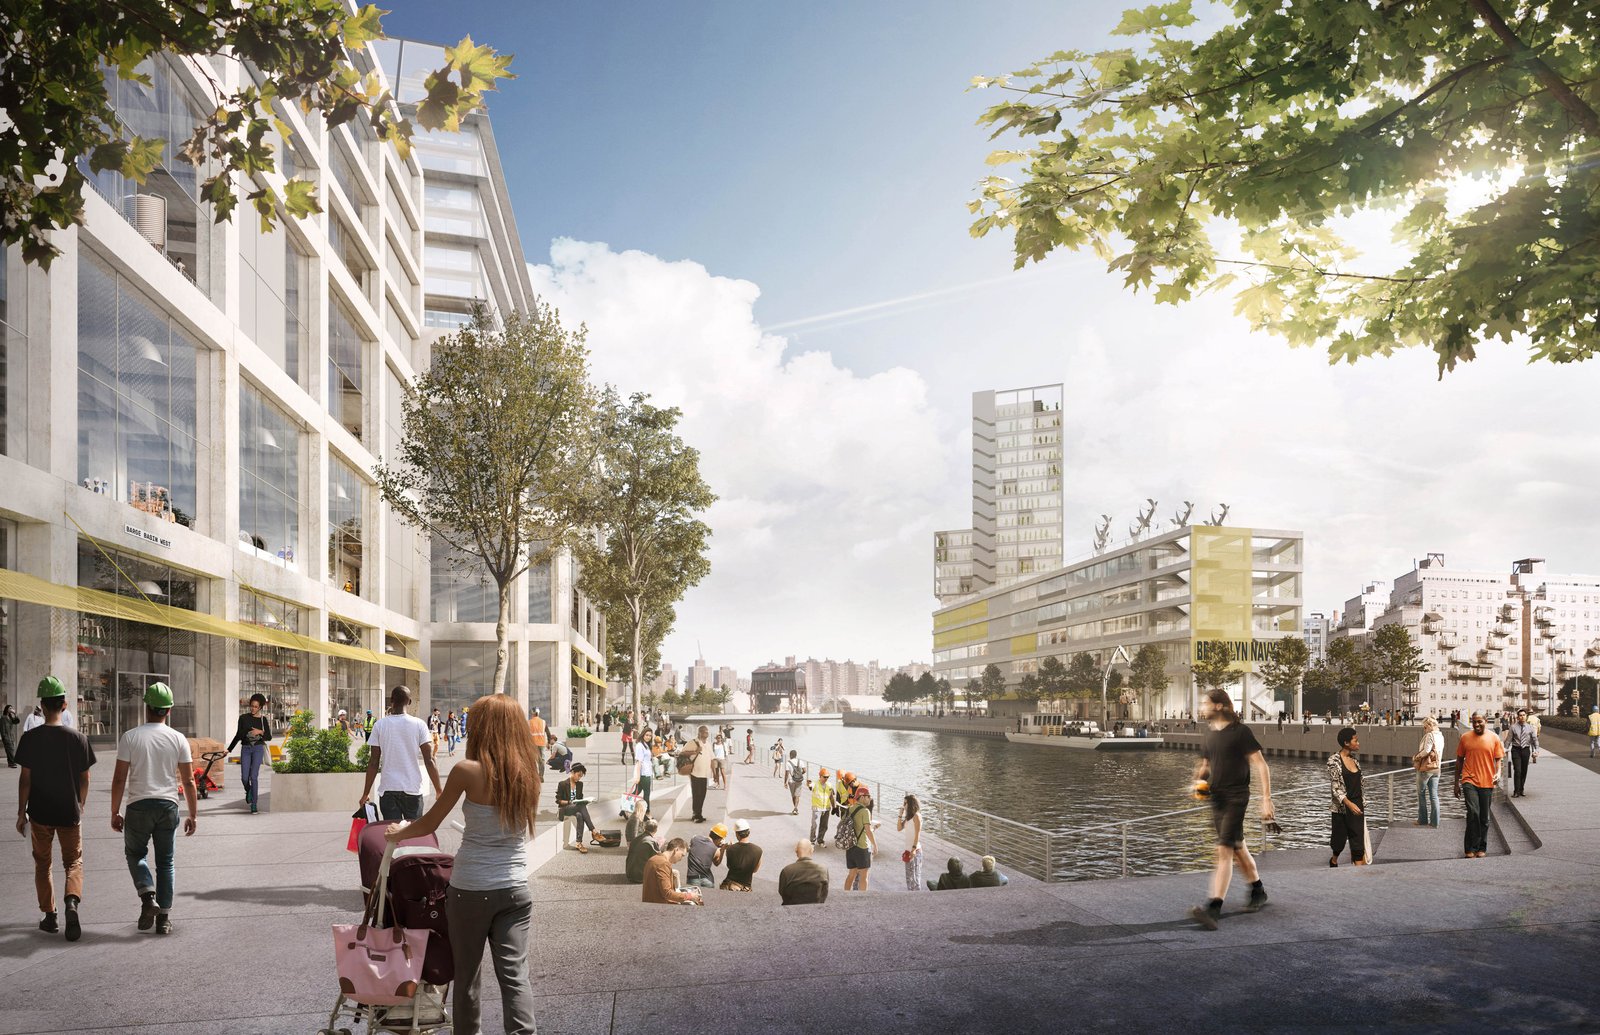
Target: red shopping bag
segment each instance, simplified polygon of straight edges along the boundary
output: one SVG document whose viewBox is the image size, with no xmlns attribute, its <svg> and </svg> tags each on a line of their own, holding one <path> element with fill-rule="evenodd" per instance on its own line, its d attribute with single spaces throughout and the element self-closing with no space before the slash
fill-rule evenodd
<svg viewBox="0 0 1600 1035">
<path fill-rule="evenodd" d="M 347 850 L 353 853 L 358 852 L 359 841 L 360 835 L 365 826 L 378 820 L 378 812 L 374 805 L 368 803 L 358 808 L 353 814 L 349 836 L 347 842 Z"/>
</svg>

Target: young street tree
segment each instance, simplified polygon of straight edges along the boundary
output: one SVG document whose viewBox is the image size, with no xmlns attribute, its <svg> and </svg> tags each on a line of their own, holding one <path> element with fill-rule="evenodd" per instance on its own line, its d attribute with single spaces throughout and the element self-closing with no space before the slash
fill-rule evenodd
<svg viewBox="0 0 1600 1035">
<path fill-rule="evenodd" d="M 1073 698 L 1084 699 L 1098 696 L 1102 687 L 1103 673 L 1092 655 L 1085 653 L 1078 653 L 1073 656 L 1067 667 L 1066 676 L 1067 693 Z"/>
<path fill-rule="evenodd" d="M 1065 49 L 1011 75 L 975 77 L 973 86 L 1007 92 L 979 121 L 1020 138 L 1019 149 L 993 152 L 989 165 L 1023 164 L 1020 180 L 991 175 L 970 205 L 975 237 L 1000 228 L 1013 232 L 1017 267 L 1059 248 L 1090 248 L 1133 289 L 1154 288 L 1155 302 L 1176 304 L 1201 291 L 1234 287 L 1237 313 L 1294 345 L 1323 345 L 1334 362 L 1416 346 L 1435 350 L 1441 375 L 1492 339 L 1528 347 L 1535 359 L 1565 362 L 1589 358 L 1600 345 L 1594 286 L 1600 270 L 1600 164 L 1592 160 L 1600 141 L 1600 9 L 1591 3 L 1470 0 L 1448 5 L 1399 2 L 1282 4 L 1276 0 L 1230 0 L 1221 27 L 1195 41 L 1191 0 L 1126 11 L 1114 33 L 1134 38 L 1129 47 L 1092 53 Z M 1391 208 L 1405 257 L 1390 265 L 1358 254 L 1336 221 L 1340 216 Z M 1242 228 L 1237 250 L 1225 244 Z"/>
<path fill-rule="evenodd" d="M 401 519 L 449 545 L 470 571 L 486 574 L 497 588 L 496 663 L 491 687 L 501 693 L 506 666 L 511 583 L 533 564 L 549 558 L 557 549 L 577 543 L 594 516 L 595 396 L 588 382 L 583 332 L 566 332 L 553 308 L 540 302 L 531 312 L 503 314 L 504 327 L 496 327 L 493 314 L 480 305 L 469 325 L 433 344 L 431 365 L 402 400 L 402 434 L 397 457 L 381 459 L 374 472 L 383 498 Z"/>
<path fill-rule="evenodd" d="M 1378 628 L 1373 635 L 1372 648 L 1375 677 L 1390 687 L 1390 700 L 1386 707 L 1399 711 L 1403 707 L 1400 697 L 1401 688 L 1414 686 L 1421 674 L 1429 670 L 1431 666 L 1422 660 L 1423 652 L 1416 645 L 1408 629 L 1404 625 L 1390 624 Z"/>
<path fill-rule="evenodd" d="M 1051 701 L 1061 701 L 1070 696 L 1071 689 L 1067 669 L 1057 656 L 1052 655 L 1041 660 L 1037 672 L 1037 685 L 1040 698 Z"/>
<path fill-rule="evenodd" d="M 1338 693 L 1339 685 L 1337 677 L 1327 663 L 1320 658 L 1307 669 L 1302 682 L 1302 719 L 1305 715 L 1331 713 L 1339 709 Z"/>
<path fill-rule="evenodd" d="M 1327 649 L 1327 668 L 1336 683 L 1339 696 L 1339 708 L 1355 707 L 1358 693 L 1365 700 L 1364 688 L 1372 679 L 1368 654 L 1352 638 L 1342 637 L 1330 642 Z"/>
<path fill-rule="evenodd" d="M 1303 639 L 1297 636 L 1275 640 L 1262 669 L 1263 680 L 1274 695 L 1275 699 L 1288 705 L 1288 710 L 1295 710 L 1295 697 L 1309 664 L 1309 649 Z"/>
<path fill-rule="evenodd" d="M 1234 658 L 1232 648 L 1228 643 L 1219 641 L 1200 642 L 1197 648 L 1197 655 L 1191 671 L 1197 688 L 1202 692 L 1225 689 L 1237 681 L 1240 675 L 1232 669 Z"/>
<path fill-rule="evenodd" d="M 113 169 L 141 185 L 164 157 L 167 140 L 131 134 L 109 100 L 110 75 L 150 85 L 149 62 L 163 53 L 189 65 L 209 84 L 208 114 L 181 148 L 184 158 L 202 167 L 201 200 L 209 202 L 218 221 L 227 220 L 243 196 L 267 227 L 283 213 L 300 218 L 320 211 L 313 182 L 298 177 L 278 182 L 276 146 L 292 132 L 279 113 L 291 105 L 306 114 L 317 110 L 330 128 L 360 117 L 378 136 L 407 154 L 413 130 L 375 74 L 359 72 L 348 55 L 382 36 L 379 10 L 370 4 L 351 14 L 341 0 L 279 0 L 273 3 L 195 3 L 178 0 L 55 0 L 5 5 L 0 21 L 4 46 L 0 73 L 0 245 L 21 243 L 24 259 L 46 265 L 58 252 L 48 234 L 83 220 L 83 161 L 93 173 Z M 424 80 L 425 97 L 415 108 L 415 120 L 425 128 L 453 130 L 509 72 L 510 58 L 466 39 L 445 51 L 445 64 Z M 210 59 L 225 53 L 246 61 L 260 74 L 231 89 L 219 82 Z"/>
<path fill-rule="evenodd" d="M 1130 676 L 1130 688 L 1144 696 L 1146 714 L 1151 710 L 1148 703 L 1151 698 L 1158 697 L 1165 692 L 1169 684 L 1165 669 L 1165 659 L 1160 649 L 1150 643 L 1140 647 L 1133 657 Z"/>
<path fill-rule="evenodd" d="M 981 680 L 974 677 L 967 680 L 964 686 L 965 696 L 969 711 L 975 711 L 984 709 L 985 703 L 985 697 Z"/>
<path fill-rule="evenodd" d="M 981 676 L 981 688 L 983 696 L 986 700 L 993 701 L 1003 696 L 1005 692 L 1005 679 L 998 666 L 991 662 L 984 667 Z"/>
<path fill-rule="evenodd" d="M 678 409 L 655 407 L 641 393 L 624 400 L 608 389 L 600 403 L 599 489 L 596 536 L 579 543 L 580 586 L 605 614 L 608 627 L 620 634 L 631 670 L 634 708 L 638 709 L 646 659 L 659 656 L 662 641 L 671 627 L 676 603 L 711 570 L 706 551 L 712 529 L 699 517 L 716 499 L 700 475 L 698 451 L 686 445 L 673 431 L 681 414 Z"/>
</svg>

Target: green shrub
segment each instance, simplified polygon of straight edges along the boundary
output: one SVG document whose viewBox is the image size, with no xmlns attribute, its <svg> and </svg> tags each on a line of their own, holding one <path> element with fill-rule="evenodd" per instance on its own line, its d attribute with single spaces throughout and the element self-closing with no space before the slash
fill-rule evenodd
<svg viewBox="0 0 1600 1035">
<path fill-rule="evenodd" d="M 568 739 L 577 738 L 585 738 L 589 736 L 591 731 L 586 726 L 572 726 L 567 729 L 566 735 Z"/>
<path fill-rule="evenodd" d="M 1588 730 L 1588 718 L 1569 716 L 1539 716 L 1541 725 L 1586 735 Z"/>
<path fill-rule="evenodd" d="M 367 762 L 362 755 L 370 750 L 364 744 L 355 762 L 351 760 L 349 750 L 350 738 L 339 728 L 318 729 L 310 711 L 297 711 L 290 723 L 287 735 L 283 743 L 283 760 L 273 764 L 274 771 L 280 773 L 331 773 L 364 771 Z"/>
</svg>

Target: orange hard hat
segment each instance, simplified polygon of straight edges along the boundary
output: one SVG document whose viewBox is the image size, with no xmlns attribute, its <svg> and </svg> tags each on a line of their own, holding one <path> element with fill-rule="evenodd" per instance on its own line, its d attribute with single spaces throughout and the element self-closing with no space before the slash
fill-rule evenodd
<svg viewBox="0 0 1600 1035">
<path fill-rule="evenodd" d="M 830 771 L 825 767 L 823 767 L 818 769 L 818 777 L 827 777 L 830 775 Z"/>
</svg>

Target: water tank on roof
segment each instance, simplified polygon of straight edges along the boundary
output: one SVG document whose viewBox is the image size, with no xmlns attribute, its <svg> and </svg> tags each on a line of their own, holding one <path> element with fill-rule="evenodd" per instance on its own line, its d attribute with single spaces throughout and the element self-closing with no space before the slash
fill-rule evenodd
<svg viewBox="0 0 1600 1035">
<path fill-rule="evenodd" d="M 133 225 L 137 232 L 149 243 L 164 254 L 166 242 L 166 201 L 163 196 L 152 194 L 134 194 L 133 199 L 134 206 L 133 217 Z"/>
</svg>

